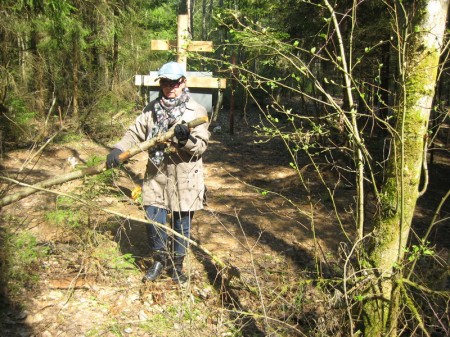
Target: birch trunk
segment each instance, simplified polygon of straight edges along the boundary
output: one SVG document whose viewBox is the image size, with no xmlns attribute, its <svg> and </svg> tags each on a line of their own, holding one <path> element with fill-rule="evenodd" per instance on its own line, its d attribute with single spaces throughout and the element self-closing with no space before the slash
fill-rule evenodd
<svg viewBox="0 0 450 337">
<path fill-rule="evenodd" d="M 410 232 L 410 228 L 417 200 L 419 196 L 419 187 L 422 170 L 424 147 L 424 140 L 427 134 L 428 123 L 435 89 L 436 79 L 446 22 L 449 0 L 429 0 L 427 1 L 414 1 L 414 13 L 412 10 L 405 12 L 414 31 L 403 35 L 405 43 L 399 50 L 405 50 L 400 57 L 403 61 L 401 65 L 401 87 L 398 93 L 401 98 L 395 112 L 396 123 L 386 181 L 382 188 L 381 213 L 374 230 L 374 245 L 369 254 L 369 260 L 374 271 L 372 287 L 364 305 L 364 337 L 397 336 L 398 311 L 400 307 L 400 293 L 396 286 L 396 278 L 401 277 L 394 266 L 401 265 Z M 404 9 L 401 1 L 396 4 Z"/>
</svg>

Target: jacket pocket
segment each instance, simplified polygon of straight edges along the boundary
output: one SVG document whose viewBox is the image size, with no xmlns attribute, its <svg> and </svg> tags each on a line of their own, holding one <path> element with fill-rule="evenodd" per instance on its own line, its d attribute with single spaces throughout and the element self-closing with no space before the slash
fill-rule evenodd
<svg viewBox="0 0 450 337">
<path fill-rule="evenodd" d="M 203 188 L 203 170 L 201 166 L 191 167 L 188 171 L 185 167 L 183 170 L 178 171 L 177 177 L 178 179 L 177 183 L 179 191 L 186 190 L 199 190 Z"/>
</svg>

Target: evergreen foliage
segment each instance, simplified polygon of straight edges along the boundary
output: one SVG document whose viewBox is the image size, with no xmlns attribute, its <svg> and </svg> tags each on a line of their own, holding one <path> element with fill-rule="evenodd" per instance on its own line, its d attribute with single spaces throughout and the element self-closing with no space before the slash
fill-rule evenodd
<svg viewBox="0 0 450 337">
<path fill-rule="evenodd" d="M 173 39 L 176 33 L 176 2 L 154 2 L 142 1 L 97 3 L 76 1 L 55 0 L 51 1 L 3 1 L 0 6 L 0 42 L 1 56 L 0 61 L 1 115 L 4 140 L 6 144 L 39 141 L 53 133 L 63 125 L 68 124 L 73 129 L 79 129 L 87 132 L 103 128 L 96 123 L 107 120 L 125 107 L 127 113 L 134 114 L 135 92 L 133 85 L 133 76 L 137 73 L 146 73 L 151 69 L 157 69 L 166 56 L 150 52 L 150 39 Z M 46 124 L 39 132 L 34 132 L 33 126 Z M 114 54 L 115 42 L 120 47 L 118 55 Z"/>
</svg>

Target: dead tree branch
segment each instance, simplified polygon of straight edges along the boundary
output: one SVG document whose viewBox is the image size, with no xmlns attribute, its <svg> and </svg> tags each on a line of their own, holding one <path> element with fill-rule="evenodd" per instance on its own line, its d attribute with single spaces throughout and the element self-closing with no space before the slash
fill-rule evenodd
<svg viewBox="0 0 450 337">
<path fill-rule="evenodd" d="M 40 190 L 66 182 L 88 176 L 99 174 L 107 169 L 104 160 L 104 162 L 95 166 L 72 172 L 45 180 L 34 185 L 30 185 L 22 190 L 13 194 L 5 196 L 4 198 L 0 199 L 0 207 L 5 206 L 22 199 Z M 123 162 L 137 154 L 152 148 L 158 144 L 166 142 L 174 137 L 174 126 L 166 132 L 166 133 L 136 145 L 127 151 L 120 154 L 119 158 L 120 162 Z M 189 129 L 208 122 L 207 116 L 202 118 L 199 118 L 187 123 Z M 0 179 L 12 181 L 8 178 L 0 176 Z"/>
</svg>

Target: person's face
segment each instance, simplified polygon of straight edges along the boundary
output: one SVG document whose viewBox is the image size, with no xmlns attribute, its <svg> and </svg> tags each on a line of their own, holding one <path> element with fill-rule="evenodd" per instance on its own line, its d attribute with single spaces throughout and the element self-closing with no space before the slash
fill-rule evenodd
<svg viewBox="0 0 450 337">
<path fill-rule="evenodd" d="M 181 78 L 177 80 L 170 80 L 165 78 L 161 78 L 160 81 L 160 86 L 162 90 L 163 94 L 166 98 L 175 98 L 179 96 L 182 92 L 182 91 L 185 87 L 186 83 L 185 85 L 186 80 L 185 78 Z"/>
</svg>

